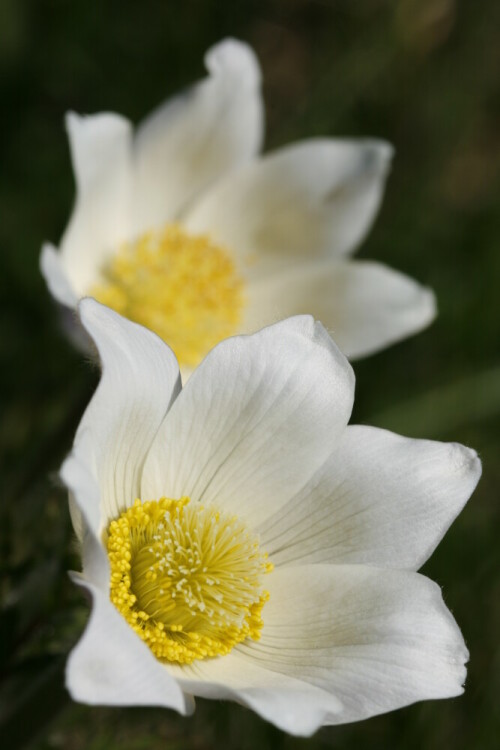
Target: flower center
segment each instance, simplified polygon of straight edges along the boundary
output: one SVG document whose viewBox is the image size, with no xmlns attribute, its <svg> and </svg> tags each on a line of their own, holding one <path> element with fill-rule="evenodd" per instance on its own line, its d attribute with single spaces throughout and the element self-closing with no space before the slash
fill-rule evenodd
<svg viewBox="0 0 500 750">
<path fill-rule="evenodd" d="M 159 659 L 187 665 L 195 660 L 227 654 L 235 645 L 248 638 L 258 640 L 263 624 L 260 613 L 270 594 L 262 589 L 262 579 L 273 567 L 259 547 L 258 540 L 238 518 L 198 504 L 189 504 L 189 498 L 183 497 L 179 501 L 166 498 L 143 503 L 139 500 L 109 525 L 107 546 L 111 569 L 110 598 L 118 610 Z"/>
<path fill-rule="evenodd" d="M 243 283 L 228 252 L 214 243 L 206 236 L 189 235 L 180 226 L 172 224 L 165 227 L 162 231 L 146 233 L 134 241 L 123 245 L 101 270 L 101 281 L 89 291 L 90 295 L 125 316 L 155 331 L 173 350 L 182 366 L 195 367 L 210 349 L 221 340 L 235 333 L 240 320 L 243 303 Z"/>
</svg>

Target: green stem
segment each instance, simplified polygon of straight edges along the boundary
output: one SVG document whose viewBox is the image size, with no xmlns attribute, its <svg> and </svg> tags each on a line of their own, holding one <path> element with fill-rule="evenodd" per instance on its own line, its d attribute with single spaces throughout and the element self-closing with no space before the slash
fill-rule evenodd
<svg viewBox="0 0 500 750">
<path fill-rule="evenodd" d="M 367 422 L 398 432 L 418 437 L 436 438 L 449 434 L 458 429 L 481 420 L 490 418 L 500 413 L 500 365 L 464 378 L 458 381 L 426 392 L 420 396 L 397 404 L 372 416 Z"/>
</svg>

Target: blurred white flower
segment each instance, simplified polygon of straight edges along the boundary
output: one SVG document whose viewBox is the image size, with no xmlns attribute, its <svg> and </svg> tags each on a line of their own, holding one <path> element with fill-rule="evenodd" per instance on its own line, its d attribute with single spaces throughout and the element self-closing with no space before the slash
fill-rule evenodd
<svg viewBox="0 0 500 750">
<path fill-rule="evenodd" d="M 353 262 L 347 258 L 367 234 L 378 210 L 392 153 L 391 145 L 377 140 L 310 139 L 260 157 L 263 134 L 263 110 L 260 69 L 252 49 L 240 42 L 226 39 L 206 53 L 208 77 L 168 102 L 144 121 L 134 135 L 131 124 L 120 115 L 105 113 L 87 117 L 68 114 L 67 123 L 77 191 L 74 210 L 58 251 L 48 243 L 42 250 L 41 267 L 51 293 L 63 305 L 73 309 L 82 296 L 92 296 L 158 333 L 174 350 L 184 370 L 192 369 L 215 343 L 231 334 L 252 331 L 292 314 L 309 313 L 322 320 L 348 357 L 367 355 L 425 327 L 435 316 L 434 294 L 403 275 L 372 261 Z"/>
<path fill-rule="evenodd" d="M 186 715 L 194 709 L 194 696 L 234 699 L 289 733 L 309 735 L 322 725 L 355 721 L 421 700 L 460 695 L 466 672 L 467 648 L 436 584 L 415 572 L 427 559 L 476 486 L 481 470 L 476 453 L 460 445 L 409 439 L 375 428 L 347 425 L 353 402 L 354 379 L 351 367 L 321 325 L 307 315 L 288 319 L 252 335 L 226 339 L 210 352 L 181 391 L 179 369 L 172 351 L 154 334 L 88 298 L 79 304 L 81 321 L 98 348 L 103 368 L 102 380 L 82 420 L 61 476 L 69 489 L 72 520 L 82 548 L 83 572 L 73 578 L 92 595 L 93 607 L 87 629 L 68 660 L 67 686 L 74 699 L 91 704 L 168 706 Z"/>
</svg>

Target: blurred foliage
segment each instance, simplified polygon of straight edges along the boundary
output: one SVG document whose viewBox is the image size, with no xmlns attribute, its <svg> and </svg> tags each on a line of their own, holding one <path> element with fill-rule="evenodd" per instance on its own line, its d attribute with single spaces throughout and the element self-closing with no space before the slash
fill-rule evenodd
<svg viewBox="0 0 500 750">
<path fill-rule="evenodd" d="M 489 0 L 288 0 L 118 1 L 0 0 L 0 84 L 3 109 L 0 144 L 1 349 L 0 356 L 2 502 L 0 508 L 1 615 L 0 638 L 0 735 L 2 749 L 13 750 L 28 743 L 39 750 L 204 750 L 210 748 L 443 748 L 496 748 L 500 734 L 499 714 L 495 712 L 500 683 L 500 577 L 498 484 L 500 477 L 499 282 L 500 194 L 500 5 Z M 62 687 L 64 656 L 83 628 L 88 609 L 64 572 L 78 565 L 64 494 L 55 477 L 98 374 L 67 344 L 37 266 L 41 241 L 58 240 L 71 207 L 73 186 L 68 150 L 62 124 L 64 111 L 116 110 L 137 121 L 168 95 L 202 75 L 202 55 L 209 46 L 229 33 L 252 43 L 264 67 L 268 148 L 313 135 L 381 136 L 396 144 L 396 157 L 380 219 L 359 253 L 411 274 L 436 290 L 441 314 L 431 330 L 355 366 L 358 382 L 355 421 L 378 424 L 414 436 L 459 440 L 480 450 L 486 470 L 477 493 L 424 570 L 444 587 L 446 600 L 460 623 L 472 654 L 465 696 L 452 701 L 424 703 L 358 724 L 324 729 L 309 741 L 289 738 L 248 711 L 232 704 L 200 701 L 195 717 L 185 720 L 166 710 L 93 708 L 71 704 Z"/>
</svg>

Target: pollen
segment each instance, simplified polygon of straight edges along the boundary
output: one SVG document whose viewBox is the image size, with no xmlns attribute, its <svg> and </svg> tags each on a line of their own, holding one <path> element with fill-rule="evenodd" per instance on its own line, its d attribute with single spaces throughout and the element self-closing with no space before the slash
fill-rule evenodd
<svg viewBox="0 0 500 750">
<path fill-rule="evenodd" d="M 142 502 L 138 500 L 108 526 L 107 547 L 111 568 L 110 600 L 159 660 L 182 664 L 227 654 L 237 644 L 247 639 L 259 640 L 263 625 L 262 610 L 270 595 L 263 589 L 263 577 L 274 568 L 259 547 L 258 539 L 239 518 L 218 511 L 215 507 L 191 503 L 186 496 L 178 500 L 165 498 L 155 501 Z"/>
<path fill-rule="evenodd" d="M 173 350 L 181 366 L 195 367 L 210 349 L 222 339 L 234 334 L 240 321 L 243 307 L 243 281 L 237 272 L 231 254 L 204 235 L 190 235 L 174 223 L 159 232 L 150 232 L 120 247 L 101 270 L 99 283 L 89 290 L 89 294 L 126 317 L 156 332 Z"/>
</svg>

